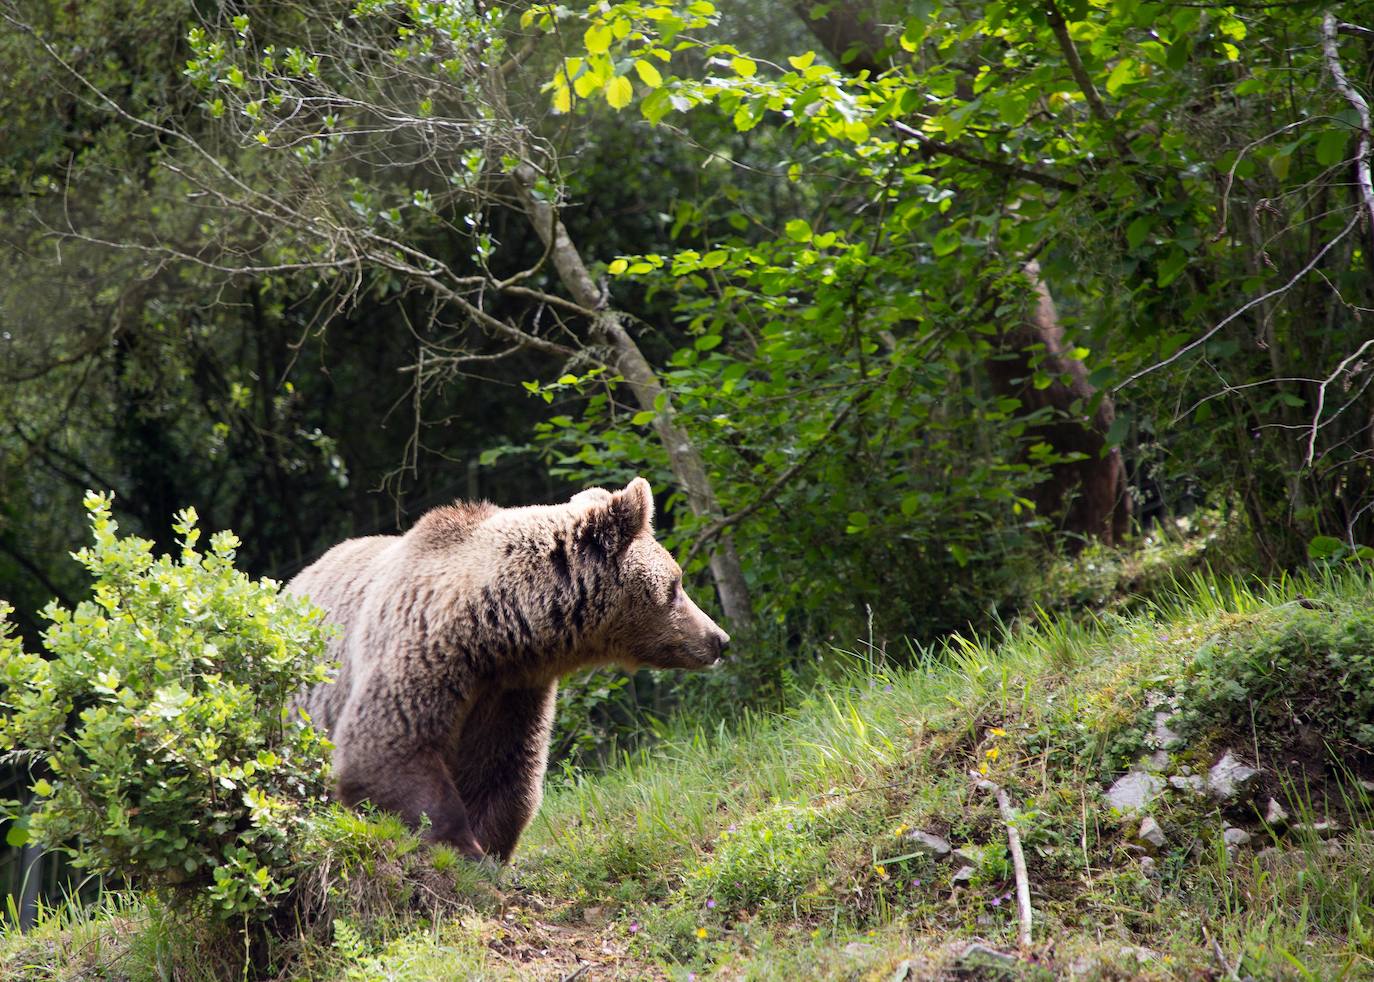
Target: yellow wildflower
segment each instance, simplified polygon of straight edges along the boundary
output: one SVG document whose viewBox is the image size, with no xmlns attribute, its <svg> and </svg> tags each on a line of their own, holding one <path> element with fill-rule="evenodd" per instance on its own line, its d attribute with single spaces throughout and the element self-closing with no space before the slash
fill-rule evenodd
<svg viewBox="0 0 1374 982">
<path fill-rule="evenodd" d="M 988 760 L 994 762 L 998 759 L 1000 752 L 999 747 L 993 746 L 986 751 L 985 754 Z"/>
<path fill-rule="evenodd" d="M 884 865 L 880 864 L 875 864 L 874 869 L 878 876 L 884 880 L 888 878 L 888 874 Z"/>
<path fill-rule="evenodd" d="M 708 935 L 708 930 L 704 927 L 699 927 L 696 932 L 696 937 L 700 939 L 705 939 Z"/>
<path fill-rule="evenodd" d="M 989 730 L 991 736 L 998 737 L 1006 736 L 1006 731 L 999 727 L 994 727 Z"/>
</svg>

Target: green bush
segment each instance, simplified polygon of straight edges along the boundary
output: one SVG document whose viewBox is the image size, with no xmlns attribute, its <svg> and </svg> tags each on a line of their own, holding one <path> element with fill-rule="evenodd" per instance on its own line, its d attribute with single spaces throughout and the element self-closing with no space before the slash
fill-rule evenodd
<svg viewBox="0 0 1374 982">
<path fill-rule="evenodd" d="M 70 853 L 76 866 L 166 895 L 208 901 L 216 917 L 266 917 L 292 884 L 308 811 L 326 792 L 327 742 L 288 710 L 288 701 L 297 688 L 324 680 L 327 633 L 321 614 L 268 580 L 255 581 L 232 567 L 238 541 L 229 531 L 214 534 L 207 554 L 195 549 L 199 537 L 194 510 L 181 511 L 173 527 L 183 545 L 179 559 L 153 556 L 150 541 L 117 535 L 107 495 L 86 496 L 95 543 L 74 555 L 94 576 L 93 596 L 70 611 L 54 602 L 46 609 L 45 656 L 24 653 L 0 615 L 0 749 L 30 768 L 32 801 L 0 804 L 5 816 L 17 819 L 11 842 L 25 837 Z"/>
<path fill-rule="evenodd" d="M 1299 729 L 1316 734 L 1332 748 L 1343 747 L 1374 754 L 1374 614 L 1352 606 L 1320 604 L 1311 609 L 1292 602 L 1208 641 L 1199 651 L 1188 680 L 1181 687 L 1181 724 L 1196 731 L 1214 727 L 1254 730 L 1269 739 L 1292 738 Z"/>
</svg>

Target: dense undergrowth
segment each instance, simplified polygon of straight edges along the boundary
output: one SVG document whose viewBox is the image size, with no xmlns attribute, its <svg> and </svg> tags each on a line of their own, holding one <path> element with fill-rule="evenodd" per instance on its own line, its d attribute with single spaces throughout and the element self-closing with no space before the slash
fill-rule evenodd
<svg viewBox="0 0 1374 982">
<path fill-rule="evenodd" d="M 567 770 L 553 776 L 550 796 L 511 867 L 499 872 L 470 866 L 444 850 L 429 852 L 391 820 L 332 812 L 317 824 L 317 861 L 255 970 L 271 978 L 374 979 L 687 977 L 1000 978 L 1361 978 L 1374 972 L 1374 833 L 1368 793 L 1374 665 L 1373 582 L 1362 572 L 1342 572 L 1255 586 L 1201 574 L 1133 611 L 1041 619 L 988 641 L 955 638 L 910 668 L 890 669 L 871 651 L 862 668 L 817 686 L 783 713 L 747 715 L 731 728 L 681 727 L 599 775 Z M 0 945 L 0 974 L 7 978 L 197 979 L 241 973 L 244 943 L 138 897 L 112 891 L 97 906 L 59 906 L 30 934 L 9 933 Z M 1005 826 L 980 777 L 1007 790 L 1025 846 L 1034 915 L 1033 944 L 1019 951 Z M 1220 801 L 1188 786 L 1229 750 L 1259 770 L 1247 794 Z M 1105 790 L 1131 768 L 1155 772 L 1160 788 L 1141 815 L 1123 815 L 1106 804 Z M 937 859 L 911 839 L 916 831 L 948 840 L 954 855 Z M 1161 840 L 1142 837 L 1142 816 L 1153 818 Z M 1156 740 L 1161 712 L 1168 718 L 1168 751 Z"/>
</svg>

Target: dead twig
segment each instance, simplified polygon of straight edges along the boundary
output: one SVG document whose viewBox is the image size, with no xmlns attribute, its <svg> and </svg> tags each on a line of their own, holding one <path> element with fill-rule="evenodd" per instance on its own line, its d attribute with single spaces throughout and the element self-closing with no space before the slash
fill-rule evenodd
<svg viewBox="0 0 1374 982">
<path fill-rule="evenodd" d="M 1009 849 L 1012 861 L 1015 880 L 1019 923 L 1018 943 L 1023 950 L 1030 946 L 1032 939 L 1032 911 L 1030 899 L 1029 882 L 1020 835 L 1015 822 L 1015 815 L 1008 795 L 998 784 L 986 779 L 978 779 L 977 787 L 994 795 L 998 804 L 999 812 L 1006 827 Z"/>
<path fill-rule="evenodd" d="M 1214 956 L 1226 978 L 1235 980 L 1240 978 L 1235 967 L 1231 966 L 1216 938 L 1208 932 L 1207 928 L 1204 924 L 1202 928 L 1204 938 L 1210 945 Z"/>
</svg>

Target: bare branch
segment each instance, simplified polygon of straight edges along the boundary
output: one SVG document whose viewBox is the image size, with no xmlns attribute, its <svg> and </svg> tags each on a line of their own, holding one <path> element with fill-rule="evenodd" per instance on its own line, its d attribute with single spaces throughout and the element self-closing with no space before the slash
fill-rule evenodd
<svg viewBox="0 0 1374 982">
<path fill-rule="evenodd" d="M 1249 301 L 1224 318 L 1198 338 L 1181 348 L 1172 355 L 1133 374 L 1112 388 L 1114 393 L 1142 378 L 1173 363 L 1205 343 L 1225 327 L 1252 308 L 1288 291 L 1303 277 L 1315 268 L 1325 255 L 1351 232 L 1360 222 L 1362 215 L 1357 215 L 1331 240 L 1323 246 L 1309 262 L 1284 284 Z"/>
<path fill-rule="evenodd" d="M 1374 343 L 1374 337 L 1365 341 L 1356 351 L 1341 361 L 1335 370 L 1319 385 L 1317 402 L 1313 415 L 1309 435 L 1305 463 L 1309 466 L 1313 463 L 1315 456 L 1315 442 L 1319 431 L 1325 424 L 1320 421 L 1323 412 L 1328 388 L 1337 379 L 1344 374 L 1348 366 L 1357 361 Z"/>
<path fill-rule="evenodd" d="M 1339 29 L 1335 15 L 1329 12 L 1324 16 L 1322 30 L 1322 46 L 1327 67 L 1339 92 L 1356 111 L 1361 123 L 1355 160 L 1356 168 L 1356 180 L 1363 207 L 1369 222 L 1371 244 L 1374 244 L 1374 180 L 1371 176 L 1370 149 L 1371 139 L 1371 117 L 1369 105 L 1364 98 L 1350 83 L 1341 64 L 1337 36 Z"/>
</svg>

